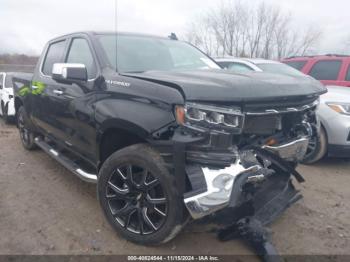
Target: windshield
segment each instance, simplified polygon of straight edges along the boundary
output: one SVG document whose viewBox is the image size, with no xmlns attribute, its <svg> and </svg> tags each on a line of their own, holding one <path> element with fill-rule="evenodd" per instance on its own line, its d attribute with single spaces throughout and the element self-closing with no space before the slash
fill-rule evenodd
<svg viewBox="0 0 350 262">
<path fill-rule="evenodd" d="M 98 38 L 101 45 L 105 52 L 111 66 L 119 72 L 142 72 L 152 70 L 166 71 L 175 70 L 206 69 L 220 69 L 220 67 L 204 54 L 194 47 L 184 42 L 173 40 L 153 37 L 122 35 L 99 35 Z"/>
<path fill-rule="evenodd" d="M 272 73 L 276 73 L 285 75 L 298 76 L 304 76 L 305 78 L 305 75 L 299 71 L 287 65 L 280 63 L 260 63 L 256 65 L 261 69 L 266 72 Z"/>
</svg>

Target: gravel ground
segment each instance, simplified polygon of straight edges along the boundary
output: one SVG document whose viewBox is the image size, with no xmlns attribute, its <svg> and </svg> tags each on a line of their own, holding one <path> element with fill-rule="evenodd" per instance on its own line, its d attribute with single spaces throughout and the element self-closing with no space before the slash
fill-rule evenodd
<svg viewBox="0 0 350 262">
<path fill-rule="evenodd" d="M 29 152 L 24 150 L 20 143 L 17 130 L 14 126 L 6 126 L 0 119 L 0 254 L 116 254 L 215 254 L 219 255 L 230 254 L 252 254 L 252 250 L 240 241 L 219 242 L 214 233 L 209 233 L 207 227 L 198 225 L 190 225 L 174 240 L 167 244 L 157 247 L 145 247 L 132 244 L 117 236 L 105 220 L 96 199 L 95 186 L 81 181 L 40 150 Z M 306 183 L 296 186 L 303 192 L 304 198 L 284 213 L 271 227 L 273 242 L 281 254 L 299 255 L 304 254 L 350 254 L 350 161 L 342 159 L 327 159 L 315 166 L 300 166 L 299 170 L 306 179 Z"/>
</svg>

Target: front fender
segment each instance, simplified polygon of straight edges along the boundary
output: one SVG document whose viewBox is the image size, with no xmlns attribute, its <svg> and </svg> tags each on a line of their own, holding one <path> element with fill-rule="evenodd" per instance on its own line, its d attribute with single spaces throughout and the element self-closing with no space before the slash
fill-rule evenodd
<svg viewBox="0 0 350 262">
<path fill-rule="evenodd" d="M 105 95 L 96 102 L 95 113 L 95 117 L 97 125 L 98 134 L 103 134 L 105 130 L 112 128 L 116 128 L 125 130 L 137 135 L 141 138 L 146 139 L 150 138 L 154 132 L 172 123 L 175 123 L 175 118 L 172 106 L 164 103 L 152 101 L 144 98 L 126 97 L 121 98 L 113 94 Z M 98 136 L 97 140 L 99 140 Z"/>
</svg>

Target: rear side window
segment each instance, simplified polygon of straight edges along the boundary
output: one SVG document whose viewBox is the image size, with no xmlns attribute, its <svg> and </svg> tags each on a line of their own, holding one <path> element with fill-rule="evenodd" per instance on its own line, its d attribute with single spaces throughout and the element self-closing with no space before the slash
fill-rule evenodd
<svg viewBox="0 0 350 262">
<path fill-rule="evenodd" d="M 63 41 L 56 42 L 50 45 L 47 52 L 44 63 L 43 64 L 42 72 L 46 75 L 51 75 L 52 73 L 52 68 L 54 63 L 59 63 L 61 60 L 64 54 L 66 41 L 65 40 Z"/>
<path fill-rule="evenodd" d="M 74 38 L 69 51 L 69 53 L 67 59 L 67 63 L 77 63 L 84 64 L 86 67 L 88 75 L 88 78 L 91 79 L 95 77 L 97 73 L 96 65 L 88 43 L 86 39 L 80 38 Z"/>
<path fill-rule="evenodd" d="M 301 71 L 304 66 L 305 66 L 306 62 L 307 61 L 284 61 L 286 62 L 282 62 L 284 63 L 300 71 Z"/>
<path fill-rule="evenodd" d="M 320 61 L 315 64 L 311 70 L 309 74 L 311 76 L 318 80 L 337 80 L 341 66 L 342 61 L 338 60 L 326 60 L 324 61 Z"/>
</svg>

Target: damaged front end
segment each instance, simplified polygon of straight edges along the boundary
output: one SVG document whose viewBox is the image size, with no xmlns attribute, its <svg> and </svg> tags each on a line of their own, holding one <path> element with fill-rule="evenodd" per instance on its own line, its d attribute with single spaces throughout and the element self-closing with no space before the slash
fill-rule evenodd
<svg viewBox="0 0 350 262">
<path fill-rule="evenodd" d="M 181 128 L 177 129 L 173 137 L 173 161 L 175 173 L 180 185 L 182 181 L 187 180 L 189 185 L 182 184 L 182 188 L 184 192 L 184 202 L 193 219 L 199 219 L 205 217 L 210 217 L 220 224 L 231 225 L 246 217 L 253 217 L 257 219 L 264 225 L 269 224 L 287 208 L 302 197 L 300 193 L 293 186 L 291 177 L 294 176 L 299 183 L 304 181 L 301 175 L 295 170 L 297 163 L 303 159 L 308 150 L 309 139 L 318 135 L 319 126 L 315 113 L 315 109 L 318 103 L 317 96 L 295 104 L 283 105 L 257 105 L 251 104 L 240 107 L 207 105 L 192 103 L 176 108 L 177 121 L 181 124 Z"/>
<path fill-rule="evenodd" d="M 238 155 L 235 162 L 228 167 L 223 168 L 207 167 L 193 168 L 187 168 L 190 179 L 192 182 L 194 177 L 203 176 L 205 181 L 206 191 L 202 193 L 193 195 L 191 191 L 184 195 L 184 202 L 193 219 L 197 219 L 216 212 L 217 217 L 222 210 L 226 208 L 225 212 L 221 212 L 227 220 L 218 219 L 224 223 L 232 223 L 232 216 L 235 211 L 245 204 L 249 203 L 251 205 L 249 213 L 242 213 L 234 214 L 238 219 L 242 215 L 252 215 L 259 212 L 265 203 L 270 205 L 275 211 L 281 212 L 301 197 L 301 196 L 294 188 L 290 181 L 290 175 L 295 174 L 301 182 L 303 178 L 296 172 L 294 168 L 286 163 L 278 157 L 271 155 L 268 151 L 258 148 L 241 151 Z M 271 218 L 264 217 L 264 221 L 270 222 Z M 276 217 L 279 214 L 271 214 L 269 211 L 270 216 Z M 275 202 L 273 206 L 271 205 L 271 201 Z M 302 145 L 307 147 L 307 143 Z M 281 206 L 282 202 L 284 206 Z"/>
</svg>

